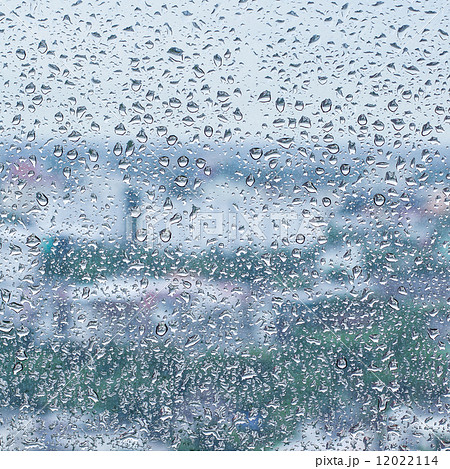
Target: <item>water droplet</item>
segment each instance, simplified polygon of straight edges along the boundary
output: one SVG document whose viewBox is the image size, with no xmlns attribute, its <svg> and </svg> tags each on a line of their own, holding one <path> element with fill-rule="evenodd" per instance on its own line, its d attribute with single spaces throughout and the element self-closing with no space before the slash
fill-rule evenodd
<svg viewBox="0 0 450 469">
<path fill-rule="evenodd" d="M 299 100 L 296 101 L 294 106 L 297 111 L 302 111 L 304 108 L 304 102 Z"/>
<path fill-rule="evenodd" d="M 374 144 L 379 147 L 383 146 L 385 142 L 385 138 L 380 134 L 375 134 L 374 139 Z"/>
<path fill-rule="evenodd" d="M 184 187 L 187 185 L 188 181 L 188 177 L 184 175 L 180 175 L 175 178 L 175 183 L 180 187 Z"/>
<path fill-rule="evenodd" d="M 246 184 L 250 187 L 252 187 L 254 185 L 255 181 L 255 179 L 253 175 L 251 174 L 247 176 L 246 180 Z"/>
<path fill-rule="evenodd" d="M 336 367 L 341 370 L 345 369 L 348 366 L 346 358 L 342 357 L 341 357 L 336 360 Z"/>
<path fill-rule="evenodd" d="M 147 238 L 147 230 L 143 228 L 140 228 L 136 230 L 136 237 L 137 241 L 142 242 L 144 242 Z"/>
<path fill-rule="evenodd" d="M 195 74 L 197 78 L 202 78 L 205 74 L 204 70 L 197 65 L 196 64 L 193 68 Z"/>
<path fill-rule="evenodd" d="M 16 51 L 16 55 L 20 60 L 24 60 L 26 57 L 26 53 L 24 49 L 20 48 L 19 47 Z"/>
<path fill-rule="evenodd" d="M 340 166 L 340 170 L 342 174 L 342 175 L 346 176 L 350 173 L 351 167 L 349 164 L 343 164 Z"/>
<path fill-rule="evenodd" d="M 251 148 L 249 152 L 251 157 L 255 160 L 256 160 L 260 159 L 263 153 L 262 149 L 260 148 L 254 147 L 256 148 Z"/>
<path fill-rule="evenodd" d="M 96 150 L 92 149 L 91 148 L 88 152 L 90 161 L 93 162 L 97 162 L 99 157 L 98 152 Z"/>
<path fill-rule="evenodd" d="M 429 122 L 428 122 L 422 126 L 421 134 L 422 136 L 426 136 L 430 134 L 432 132 L 433 128 Z"/>
<path fill-rule="evenodd" d="M 297 234 L 296 239 L 296 243 L 299 244 L 304 244 L 306 238 L 305 237 L 303 234 Z"/>
<path fill-rule="evenodd" d="M 161 166 L 167 167 L 169 165 L 170 161 L 169 157 L 167 156 L 163 156 L 159 158 L 159 162 Z"/>
<path fill-rule="evenodd" d="M 266 90 L 259 95 L 258 100 L 259 102 L 266 103 L 271 101 L 271 95 L 270 91 Z"/>
<path fill-rule="evenodd" d="M 159 322 L 156 328 L 156 334 L 161 337 L 163 337 L 168 331 L 168 326 L 163 322 Z"/>
<path fill-rule="evenodd" d="M 180 156 L 177 161 L 178 165 L 183 168 L 187 166 L 189 162 L 189 161 L 188 157 L 184 156 Z"/>
<path fill-rule="evenodd" d="M 32 234 L 27 237 L 26 244 L 28 247 L 33 248 L 37 246 L 41 243 L 41 240 L 34 234 Z"/>
<path fill-rule="evenodd" d="M 63 147 L 60 145 L 56 145 L 54 148 L 54 149 L 53 153 L 55 157 L 61 157 L 63 153 Z"/>
<path fill-rule="evenodd" d="M 398 105 L 395 99 L 393 100 L 391 100 L 388 104 L 388 109 L 392 112 L 393 112 L 397 111 L 398 107 Z"/>
<path fill-rule="evenodd" d="M 384 205 L 385 201 L 385 197 L 381 194 L 375 194 L 374 198 L 373 198 L 375 206 L 380 206 Z"/>
<path fill-rule="evenodd" d="M 121 123 L 117 125 L 114 130 L 115 130 L 115 133 L 120 136 L 124 135 L 126 132 L 125 126 Z"/>
<path fill-rule="evenodd" d="M 47 44 L 45 40 L 41 40 L 38 45 L 38 51 L 42 54 L 46 53 L 48 49 Z"/>
<path fill-rule="evenodd" d="M 330 111 L 332 107 L 332 103 L 331 99 L 326 99 L 321 102 L 321 110 L 325 113 L 329 112 Z"/>
<path fill-rule="evenodd" d="M 166 228 L 166 229 L 161 230 L 159 234 L 160 235 L 160 239 L 164 242 L 169 242 L 171 238 L 172 235 L 170 230 Z"/>
<path fill-rule="evenodd" d="M 285 100 L 282 98 L 277 98 L 276 103 L 276 108 L 280 113 L 284 111 L 285 107 Z"/>
<path fill-rule="evenodd" d="M 43 193 L 41 192 L 37 192 L 36 195 L 36 199 L 39 205 L 43 207 L 47 206 L 48 204 L 48 200 L 47 196 Z"/>
<path fill-rule="evenodd" d="M 179 62 L 183 61 L 183 56 L 184 52 L 182 49 L 175 47 L 171 47 L 168 51 L 168 53 L 171 59 L 175 61 Z"/>
<path fill-rule="evenodd" d="M 167 143 L 172 146 L 175 145 L 178 140 L 177 136 L 173 135 L 171 135 L 167 137 Z"/>
<path fill-rule="evenodd" d="M 76 159 L 78 155 L 78 153 L 76 149 L 72 149 L 67 152 L 67 158 L 72 161 Z"/>
<path fill-rule="evenodd" d="M 364 126 L 367 125 L 367 118 L 364 114 L 360 114 L 362 115 L 359 115 L 357 121 L 360 126 Z"/>
</svg>

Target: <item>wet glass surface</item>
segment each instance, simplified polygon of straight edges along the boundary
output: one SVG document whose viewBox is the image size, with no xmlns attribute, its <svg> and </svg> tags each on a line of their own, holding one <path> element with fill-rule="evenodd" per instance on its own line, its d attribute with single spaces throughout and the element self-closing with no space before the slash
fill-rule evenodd
<svg viewBox="0 0 450 469">
<path fill-rule="evenodd" d="M 5 1 L 0 8 L 1 61 L 0 144 L 0 449 L 168 449 L 185 450 L 444 449 L 450 444 L 448 367 L 450 306 L 449 162 L 449 17 L 445 2 L 334 2 L 260 1 L 102 2 Z"/>
</svg>

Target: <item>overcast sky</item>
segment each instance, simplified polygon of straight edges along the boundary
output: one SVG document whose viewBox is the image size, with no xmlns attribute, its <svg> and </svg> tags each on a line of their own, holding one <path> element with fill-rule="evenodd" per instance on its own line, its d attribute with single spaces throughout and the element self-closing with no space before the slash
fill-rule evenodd
<svg viewBox="0 0 450 469">
<path fill-rule="evenodd" d="M 159 138 L 176 135 L 180 142 L 191 140 L 198 133 L 202 142 L 244 142 L 249 140 L 290 138 L 308 145 L 358 140 L 357 116 L 364 112 L 368 119 L 368 143 L 373 142 L 375 133 L 382 135 L 391 147 L 397 139 L 405 146 L 433 143 L 447 144 L 445 119 L 449 106 L 448 11 L 443 1 L 410 2 L 342 1 L 335 2 L 263 1 L 225 1 L 139 2 L 37 1 L 27 2 L 5 1 L 0 8 L 2 79 L 0 107 L 2 131 L 0 141 L 9 142 L 16 135 L 18 143 L 35 138 L 35 146 L 49 140 L 71 137 L 73 145 L 101 139 L 108 145 L 115 140 L 133 138 L 143 129 L 150 142 L 158 137 L 157 127 L 167 127 L 167 135 L 160 129 Z M 397 136 L 391 122 L 393 118 L 404 120 L 405 126 Z M 331 99 L 331 109 L 324 113 L 320 104 L 325 99 Z M 422 136 L 420 130 L 429 121 L 431 131 Z M 204 136 L 205 125 L 212 127 L 212 136 Z M 155 100 L 145 99 L 148 91 L 154 91 Z M 378 119 L 385 128 L 371 126 Z M 171 48 L 180 49 L 179 53 L 170 53 Z M 396 99 L 390 111 L 387 104 Z M 445 110 L 436 112 L 436 106 L 442 106 Z M 407 128 L 413 123 L 419 131 Z"/>
</svg>

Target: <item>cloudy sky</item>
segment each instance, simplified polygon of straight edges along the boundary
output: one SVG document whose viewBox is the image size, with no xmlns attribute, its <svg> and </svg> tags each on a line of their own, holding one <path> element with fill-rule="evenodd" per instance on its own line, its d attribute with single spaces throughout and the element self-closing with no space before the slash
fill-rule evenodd
<svg viewBox="0 0 450 469">
<path fill-rule="evenodd" d="M 306 145 L 346 144 L 349 139 L 358 145 L 374 145 L 375 135 L 382 135 L 386 148 L 400 144 L 404 147 L 448 143 L 445 133 L 449 103 L 448 12 L 443 1 L 409 2 L 353 1 L 321 2 L 232 0 L 167 2 L 157 1 L 37 1 L 20 2 L 6 0 L 0 7 L 2 82 L 0 142 L 34 146 L 64 138 L 74 146 L 95 140 L 104 141 L 106 146 L 117 140 L 140 138 L 145 143 L 177 136 L 178 143 L 198 140 L 203 144 L 287 139 Z M 360 134 L 359 114 L 367 115 L 367 129 Z M 391 119 L 399 119 L 395 129 Z"/>
</svg>

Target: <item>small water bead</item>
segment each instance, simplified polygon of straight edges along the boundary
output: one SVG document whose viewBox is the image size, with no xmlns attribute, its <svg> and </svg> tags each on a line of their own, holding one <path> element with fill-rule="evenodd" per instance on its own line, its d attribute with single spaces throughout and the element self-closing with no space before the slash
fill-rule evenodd
<svg viewBox="0 0 450 469">
<path fill-rule="evenodd" d="M 340 148 L 338 144 L 334 143 L 335 144 L 330 144 L 326 147 L 329 152 L 333 155 L 337 154 L 340 150 Z"/>
<path fill-rule="evenodd" d="M 154 120 L 152 115 L 148 114 L 145 114 L 143 117 L 144 122 L 147 124 L 152 124 Z"/>
<path fill-rule="evenodd" d="M 80 132 L 76 131 L 73 131 L 69 134 L 68 139 L 73 142 L 77 142 L 81 137 L 82 136 Z"/>
<path fill-rule="evenodd" d="M 375 194 L 374 198 L 373 198 L 375 206 L 380 206 L 384 205 L 385 201 L 385 199 L 384 195 L 380 194 Z"/>
<path fill-rule="evenodd" d="M 188 182 L 188 178 L 184 175 L 180 175 L 176 177 L 175 180 L 176 185 L 180 187 L 184 187 L 186 186 Z"/>
<path fill-rule="evenodd" d="M 38 203 L 41 207 L 43 207 L 47 206 L 49 201 L 48 200 L 47 196 L 43 193 L 41 192 L 37 192 L 36 195 L 36 199 Z"/>
<path fill-rule="evenodd" d="M 67 152 L 67 158 L 72 161 L 76 159 L 78 155 L 78 153 L 76 149 L 72 149 Z"/>
<path fill-rule="evenodd" d="M 184 156 L 180 156 L 177 161 L 178 165 L 183 168 L 187 166 L 189 164 L 189 160 L 188 157 Z"/>
<path fill-rule="evenodd" d="M 243 119 L 243 115 L 239 108 L 235 108 L 237 109 L 233 112 L 233 115 L 236 121 L 241 121 Z"/>
<path fill-rule="evenodd" d="M 167 143 L 172 146 L 175 145 L 178 140 L 177 136 L 173 135 L 170 135 L 167 139 Z"/>
<path fill-rule="evenodd" d="M 217 98 L 219 102 L 224 103 L 229 100 L 230 96 L 229 93 L 228 93 L 224 91 L 218 91 L 217 94 Z"/>
<path fill-rule="evenodd" d="M 204 168 L 206 164 L 206 160 L 202 158 L 197 158 L 196 161 L 196 165 L 199 169 L 203 169 Z"/>
<path fill-rule="evenodd" d="M 24 60 L 26 57 L 26 51 L 24 49 L 20 48 L 19 47 L 16 51 L 16 55 L 20 60 Z"/>
<path fill-rule="evenodd" d="M 305 237 L 303 234 L 297 234 L 296 239 L 296 243 L 299 244 L 304 244 L 306 238 Z"/>
<path fill-rule="evenodd" d="M 380 131 L 384 130 L 385 125 L 384 124 L 382 121 L 378 120 L 377 120 L 372 124 L 375 129 L 375 130 Z"/>
<path fill-rule="evenodd" d="M 38 106 L 39 105 L 42 103 L 43 99 L 42 95 L 35 95 L 34 97 L 33 95 L 32 102 L 33 104 Z"/>
<path fill-rule="evenodd" d="M 125 134 L 126 132 L 125 126 L 121 123 L 116 126 L 114 130 L 117 135 L 121 136 Z"/>
<path fill-rule="evenodd" d="M 330 111 L 332 107 L 332 103 L 331 99 L 326 99 L 322 101 L 320 107 L 321 105 L 321 108 L 322 112 L 326 113 Z"/>
<path fill-rule="evenodd" d="M 341 370 L 344 370 L 348 365 L 346 358 L 342 357 L 341 357 L 336 360 L 336 367 Z"/>
<path fill-rule="evenodd" d="M 251 148 L 249 152 L 252 159 L 256 160 L 260 159 L 263 154 L 263 150 L 260 148 L 254 147 L 256 148 Z"/>
<path fill-rule="evenodd" d="M 133 155 L 135 148 L 135 146 L 133 142 L 129 141 L 127 144 L 125 152 L 125 155 L 128 156 L 128 157 Z"/>
<path fill-rule="evenodd" d="M 163 337 L 168 331 L 168 326 L 163 322 L 161 322 L 157 325 L 156 330 L 156 335 Z"/>
<path fill-rule="evenodd" d="M 205 74 L 204 70 L 200 67 L 197 65 L 196 64 L 193 68 L 195 74 L 197 78 L 202 78 Z"/>
<path fill-rule="evenodd" d="M 309 117 L 303 116 L 299 119 L 298 126 L 304 128 L 311 128 L 311 121 Z"/>
<path fill-rule="evenodd" d="M 89 160 L 92 162 L 97 162 L 99 157 L 98 152 L 96 150 L 92 149 L 91 148 L 88 152 L 89 156 Z"/>
<path fill-rule="evenodd" d="M 179 62 L 183 61 L 183 56 L 184 52 L 182 49 L 175 47 L 171 47 L 168 51 L 168 53 L 171 59 L 175 61 Z"/>
<path fill-rule="evenodd" d="M 117 143 L 114 145 L 113 152 L 115 156 L 120 156 L 122 154 L 123 148 L 121 144 L 119 143 Z"/>
<path fill-rule="evenodd" d="M 37 247 L 41 242 L 40 238 L 35 235 L 36 234 L 32 234 L 27 237 L 26 244 L 28 247 L 33 248 Z"/>
<path fill-rule="evenodd" d="M 42 54 L 46 53 L 48 49 L 48 48 L 47 44 L 45 40 L 41 40 L 38 45 L 38 51 Z"/>
<path fill-rule="evenodd" d="M 378 147 L 379 147 L 383 146 L 385 142 L 385 138 L 380 134 L 375 134 L 374 139 L 374 144 Z"/>
<path fill-rule="evenodd" d="M 144 242 L 147 238 L 147 230 L 144 228 L 140 228 L 136 230 L 136 237 L 137 241 L 142 242 Z"/>
<path fill-rule="evenodd" d="M 279 112 L 283 112 L 285 108 L 285 100 L 282 98 L 278 98 L 276 101 L 276 108 L 278 111 Z"/>
<path fill-rule="evenodd" d="M 159 158 L 159 162 L 161 166 L 167 167 L 169 165 L 170 161 L 169 157 L 167 156 L 163 156 Z"/>
<path fill-rule="evenodd" d="M 398 105 L 395 99 L 388 103 L 388 109 L 392 112 L 393 112 L 397 111 L 398 107 Z"/>
<path fill-rule="evenodd" d="M 426 136 L 430 134 L 432 132 L 433 128 L 429 122 L 428 122 L 422 126 L 421 134 L 422 136 Z"/>
<path fill-rule="evenodd" d="M 362 115 L 359 115 L 357 121 L 360 126 L 364 126 L 367 125 L 367 118 L 364 114 L 360 114 Z"/>
<path fill-rule="evenodd" d="M 328 197 L 324 197 L 322 200 L 322 202 L 323 206 L 328 207 L 331 205 L 331 199 Z"/>
<path fill-rule="evenodd" d="M 31 94 L 35 92 L 36 88 L 34 83 L 30 83 L 25 87 L 25 91 L 27 94 Z"/>
<path fill-rule="evenodd" d="M 23 369 L 23 367 L 22 363 L 18 362 L 14 365 L 13 370 L 13 374 L 16 375 L 20 373 Z"/>
<path fill-rule="evenodd" d="M 350 173 L 351 169 L 351 166 L 348 164 L 343 164 L 340 166 L 340 170 L 342 174 L 342 175 L 346 176 Z"/>
<path fill-rule="evenodd" d="M 205 136 L 210 137 L 213 135 L 213 128 L 210 126 L 205 126 L 204 131 Z"/>
<path fill-rule="evenodd" d="M 271 95 L 270 91 L 266 90 L 259 95 L 258 100 L 258 101 L 262 103 L 266 103 L 271 101 Z"/>
<path fill-rule="evenodd" d="M 136 136 L 136 140 L 137 139 L 139 143 L 146 143 L 148 139 L 148 138 L 144 130 L 142 129 L 141 129 Z"/>
<path fill-rule="evenodd" d="M 62 156 L 63 152 L 63 146 L 59 145 L 56 145 L 53 152 L 54 156 L 59 158 L 60 157 Z"/>
<path fill-rule="evenodd" d="M 394 130 L 399 131 L 403 129 L 406 124 L 403 119 L 402 119 L 394 118 L 396 119 L 391 119 L 392 124 L 394 128 Z"/>
<path fill-rule="evenodd" d="M 136 92 L 140 90 L 142 86 L 142 84 L 141 80 L 131 80 L 132 84 L 131 85 L 131 89 Z"/>
<path fill-rule="evenodd" d="M 159 236 L 160 234 L 160 239 L 164 242 L 169 242 L 171 238 L 172 235 L 170 230 L 166 229 L 164 229 L 160 231 Z"/>
<path fill-rule="evenodd" d="M 250 187 L 252 187 L 254 185 L 255 181 L 255 179 L 253 175 L 251 173 L 246 179 L 246 184 Z"/>
<path fill-rule="evenodd" d="M 175 109 L 176 109 L 180 107 L 182 103 L 181 102 L 178 98 L 170 98 L 169 101 L 169 106 Z"/>
</svg>

